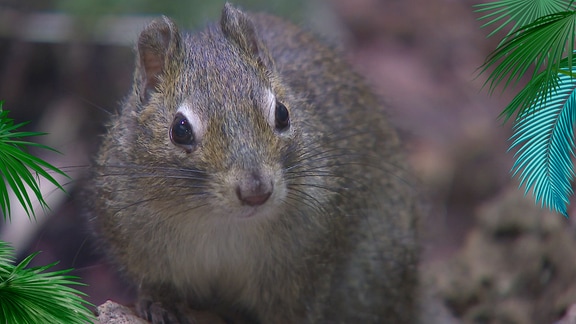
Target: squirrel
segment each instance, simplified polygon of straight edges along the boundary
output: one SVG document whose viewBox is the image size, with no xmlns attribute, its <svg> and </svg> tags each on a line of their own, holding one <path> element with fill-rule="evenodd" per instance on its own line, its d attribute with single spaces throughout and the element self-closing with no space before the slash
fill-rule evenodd
<svg viewBox="0 0 576 324">
<path fill-rule="evenodd" d="M 383 112 L 383 105 L 366 84 L 334 50 L 309 33 L 280 18 L 267 14 L 246 12 L 226 3 L 219 21 L 194 34 L 181 33 L 169 17 L 153 20 L 138 36 L 133 88 L 109 124 L 96 158 L 90 192 L 92 202 L 90 222 L 107 255 L 138 288 L 137 314 L 152 323 L 195 323 L 193 312 L 208 312 L 225 323 L 414 323 L 417 319 L 418 262 L 419 256 L 417 198 L 409 182 L 399 136 Z"/>
</svg>

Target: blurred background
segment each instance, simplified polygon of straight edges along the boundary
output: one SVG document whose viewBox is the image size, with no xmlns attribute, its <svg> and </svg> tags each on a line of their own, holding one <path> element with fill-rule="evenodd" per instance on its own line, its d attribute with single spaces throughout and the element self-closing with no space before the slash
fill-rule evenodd
<svg viewBox="0 0 576 324">
<path fill-rule="evenodd" d="M 507 152 L 512 128 L 497 117 L 518 89 L 511 88 L 491 97 L 482 86 L 487 76 L 478 74 L 485 57 L 498 45 L 498 38 L 486 39 L 473 7 L 479 0 L 290 0 L 243 0 L 234 2 L 245 9 L 277 14 L 313 31 L 326 41 L 341 48 L 349 61 L 369 82 L 386 103 L 388 113 L 401 130 L 409 160 L 419 180 L 413 187 L 422 193 L 426 214 L 422 226 L 424 283 L 432 285 L 437 296 L 458 321 L 469 323 L 551 323 L 561 318 L 576 299 L 576 246 L 572 221 L 539 209 L 517 189 L 517 182 L 509 177 L 514 155 Z M 172 17 L 182 29 L 196 29 L 218 18 L 224 1 L 82 0 L 0 0 L 0 98 L 16 122 L 31 121 L 26 129 L 50 133 L 38 139 L 64 153 L 32 152 L 68 172 L 72 180 L 62 179 L 67 185 L 67 196 L 44 185 L 52 211 L 49 216 L 39 213 L 37 222 L 31 224 L 21 211 L 14 210 L 11 223 L 0 225 L 0 239 L 12 242 L 20 256 L 42 250 L 33 262 L 39 266 L 59 260 L 58 268 L 71 268 L 88 286 L 79 288 L 89 295 L 88 300 L 97 305 L 109 299 L 129 304 L 133 301 L 133 291 L 109 266 L 92 243 L 81 212 L 82 198 L 77 189 L 82 184 L 106 121 L 130 88 L 134 63 L 133 47 L 140 30 L 152 19 L 162 14 Z"/>
</svg>

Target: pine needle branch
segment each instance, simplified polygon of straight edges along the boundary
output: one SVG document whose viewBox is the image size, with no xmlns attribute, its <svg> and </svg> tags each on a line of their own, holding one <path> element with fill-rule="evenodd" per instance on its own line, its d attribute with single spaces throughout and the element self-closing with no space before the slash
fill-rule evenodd
<svg viewBox="0 0 576 324">
<path fill-rule="evenodd" d="M 95 317 L 86 306 L 94 306 L 83 300 L 84 293 L 70 287 L 70 285 L 84 285 L 76 281 L 77 277 L 67 275 L 72 269 L 46 272 L 57 263 L 39 267 L 28 267 L 30 263 L 37 253 L 32 254 L 19 263 L 15 264 L 14 251 L 7 243 L 0 241 L 0 324 L 17 323 L 31 324 L 40 323 L 54 324 L 65 323 L 78 324 L 91 323 L 95 321 Z M 0 101 L 0 176 L 0 209 L 5 217 L 9 218 L 10 204 L 7 185 L 12 188 L 18 201 L 22 205 L 29 216 L 34 215 L 33 204 L 27 192 L 28 187 L 41 203 L 42 208 L 48 208 L 43 198 L 37 181 L 38 177 L 44 177 L 61 190 L 61 186 L 46 170 L 52 171 L 65 176 L 63 172 L 46 162 L 23 151 L 24 148 L 33 146 L 49 150 L 53 149 L 43 145 L 26 141 L 21 138 L 43 135 L 43 133 L 17 131 L 26 124 L 14 124 L 13 120 L 7 117 L 8 111 L 2 110 L 3 101 Z"/>
<path fill-rule="evenodd" d="M 0 323 L 43 323 L 52 324 L 63 323 L 78 324 L 91 323 L 95 321 L 94 316 L 85 306 L 94 306 L 81 298 L 86 294 L 69 287 L 69 285 L 84 285 L 76 281 L 78 278 L 67 274 L 70 270 L 62 270 L 50 272 L 45 272 L 56 264 L 55 262 L 46 266 L 26 268 L 37 253 L 32 254 L 14 266 L 14 251 L 7 243 L 0 241 Z"/>
</svg>

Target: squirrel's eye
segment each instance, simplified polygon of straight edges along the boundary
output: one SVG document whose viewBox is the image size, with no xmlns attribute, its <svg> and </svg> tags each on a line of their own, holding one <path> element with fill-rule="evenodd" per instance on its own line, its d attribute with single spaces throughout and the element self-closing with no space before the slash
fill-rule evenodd
<svg viewBox="0 0 576 324">
<path fill-rule="evenodd" d="M 290 121 L 288 109 L 281 102 L 277 101 L 276 103 L 275 112 L 275 125 L 277 129 L 277 130 L 282 131 L 288 128 L 290 124 Z"/>
<path fill-rule="evenodd" d="M 193 132 L 192 127 L 187 119 L 182 114 L 178 113 L 175 117 L 170 129 L 170 138 L 172 142 L 176 145 L 181 146 L 185 146 L 186 150 L 190 150 L 189 146 L 194 145 L 194 136 Z"/>
</svg>

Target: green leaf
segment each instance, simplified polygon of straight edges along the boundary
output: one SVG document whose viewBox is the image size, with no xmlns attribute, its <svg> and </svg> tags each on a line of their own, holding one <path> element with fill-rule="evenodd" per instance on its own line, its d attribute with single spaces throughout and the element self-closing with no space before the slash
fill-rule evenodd
<svg viewBox="0 0 576 324">
<path fill-rule="evenodd" d="M 26 168 L 17 161 L 15 163 L 4 155 L 8 148 L 0 146 L 0 149 L 4 149 L 2 154 L 0 154 L 0 169 L 5 179 L 13 190 L 18 200 L 23 207 L 27 213 L 30 213 L 30 208 L 33 208 L 33 205 L 28 196 L 26 192 L 26 187 L 22 184 L 21 178 L 27 177 L 29 172 Z"/>
<path fill-rule="evenodd" d="M 533 22 L 538 18 L 567 10 L 571 7 L 573 1 L 565 0 L 501 0 L 475 5 L 477 12 L 487 13 L 478 20 L 489 20 L 481 26 L 483 28 L 500 23 L 488 36 L 488 38 L 511 24 L 515 24 L 510 29 L 503 41 L 516 32 L 520 28 Z"/>
<path fill-rule="evenodd" d="M 9 212 L 11 208 L 8 192 L 5 182 L 6 181 L 0 181 L 0 211 L 1 209 L 3 215 L 9 215 Z M 4 174 L 1 168 L 0 169 L 0 174 Z"/>
<path fill-rule="evenodd" d="M 34 171 L 41 176 L 48 180 L 53 184 L 59 189 L 63 191 L 65 190 L 61 186 L 50 174 L 46 172 L 44 168 L 51 170 L 66 177 L 66 174 L 60 170 L 46 162 L 36 157 L 29 154 L 25 153 L 20 150 L 10 150 L 9 153 L 15 160 L 19 161 L 26 166 Z"/>
<path fill-rule="evenodd" d="M 551 96 L 558 84 L 558 75 L 557 73 L 550 76 L 545 73 L 541 73 L 531 79 L 527 85 L 517 94 L 500 115 L 499 117 L 508 120 L 518 109 L 518 107 L 532 107 L 536 101 L 542 100 L 544 103 Z M 516 117 L 518 122 L 520 116 Z"/>
<path fill-rule="evenodd" d="M 2 109 L 3 102 L 0 100 L 0 173 L 1 177 L 0 186 L 0 209 L 5 219 L 10 217 L 10 205 L 8 192 L 6 184 L 12 189 L 18 201 L 23 207 L 28 216 L 35 216 L 34 204 L 29 196 L 27 189 L 29 188 L 40 204 L 41 208 L 47 210 L 49 207 L 43 198 L 38 183 L 38 177 L 43 177 L 54 185 L 60 190 L 64 191 L 63 187 L 59 184 L 55 178 L 48 173 L 48 171 L 56 173 L 68 177 L 65 173 L 52 165 L 38 158 L 23 151 L 26 147 L 35 147 L 56 152 L 54 149 L 44 145 L 23 140 L 21 138 L 39 136 L 44 135 L 44 133 L 34 132 L 18 132 L 17 130 L 27 123 L 14 124 L 13 120 L 7 117 L 8 112 Z"/>
<path fill-rule="evenodd" d="M 16 265 L 12 264 L 14 251 L 5 242 L 0 242 L 0 323 L 83 323 L 94 322 L 95 318 L 87 306 L 94 306 L 80 297 L 86 295 L 68 286 L 73 285 L 84 285 L 77 282 L 77 277 L 68 275 L 70 270 L 61 270 L 50 272 L 46 272 L 49 268 L 53 267 L 56 263 L 38 267 L 27 268 L 30 262 L 38 253 L 32 254 Z"/>
<path fill-rule="evenodd" d="M 6 265 L 7 265 L 11 264 L 14 260 L 14 251 L 12 247 L 7 243 L 2 241 L 0 241 L 0 276 L 6 275 L 9 271 L 5 269 Z"/>
<path fill-rule="evenodd" d="M 576 11 L 565 11 L 544 16 L 518 30 L 518 34 L 501 44 L 487 59 L 481 68 L 481 74 L 494 67 L 485 84 L 489 85 L 490 92 L 494 91 L 497 86 L 504 82 L 504 90 L 512 83 L 517 83 L 529 70 L 533 70 L 531 78 L 538 78 L 539 87 L 530 86 L 528 91 L 523 94 L 525 99 L 513 102 L 522 106 L 508 106 L 502 114 L 508 120 L 517 110 L 519 116 L 537 98 L 544 101 L 543 106 L 549 95 L 549 90 L 555 87 L 556 74 L 560 71 L 562 59 L 566 60 L 569 70 L 571 70 L 574 47 L 574 39 L 576 35 Z"/>
<path fill-rule="evenodd" d="M 569 196 L 573 194 L 571 183 L 575 176 L 574 168 L 571 158 L 574 154 L 574 128 L 576 124 L 576 79 L 564 73 L 557 73 L 557 87 L 549 94 L 541 92 L 533 102 L 531 106 L 519 115 L 514 127 L 513 142 L 510 149 L 520 146 L 515 155 L 516 160 L 512 168 L 513 176 L 519 174 L 520 186 L 525 186 L 525 194 L 532 190 L 535 200 L 543 206 L 567 216 L 567 206 L 569 202 Z M 550 97 L 546 101 L 540 100 L 544 96 Z M 571 71 L 564 69 L 566 73 Z"/>
<path fill-rule="evenodd" d="M 68 286 L 71 285 L 83 285 L 75 281 L 77 277 L 67 275 L 70 270 L 62 270 L 51 272 L 45 272 L 57 263 L 44 266 L 28 268 L 28 266 L 37 253 L 30 255 L 17 265 L 13 265 L 14 251 L 8 244 L 0 241 L 0 323 L 81 323 L 94 322 L 94 317 L 92 313 L 86 306 L 93 306 L 81 298 L 86 295 Z M 61 186 L 47 171 L 65 175 L 62 171 L 46 162 L 23 151 L 24 148 L 32 146 L 50 150 L 54 150 L 46 146 L 22 140 L 22 138 L 43 135 L 35 132 L 17 132 L 25 123 L 15 125 L 12 119 L 7 117 L 8 112 L 1 109 L 4 102 L 0 101 L 0 208 L 4 216 L 9 215 L 10 203 L 6 184 L 11 187 L 17 199 L 29 216 L 34 214 L 34 207 L 28 193 L 28 189 L 36 196 L 43 208 L 48 206 L 42 196 L 37 179 L 42 176 L 64 191 Z"/>
</svg>

